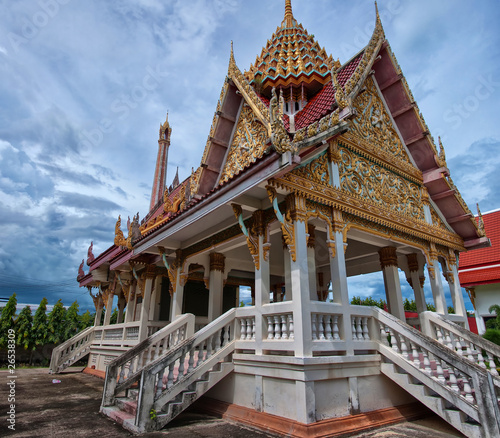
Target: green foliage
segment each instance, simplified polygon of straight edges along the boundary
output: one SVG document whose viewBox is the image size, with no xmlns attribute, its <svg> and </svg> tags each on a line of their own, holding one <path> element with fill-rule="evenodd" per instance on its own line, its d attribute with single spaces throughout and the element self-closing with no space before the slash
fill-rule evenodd
<svg viewBox="0 0 500 438">
<path fill-rule="evenodd" d="M 426 306 L 428 311 L 432 311 L 435 312 L 436 310 L 435 306 L 434 305 L 430 303 L 426 303 Z"/>
<path fill-rule="evenodd" d="M 35 313 L 33 321 L 33 335 L 34 341 L 36 346 L 42 346 L 46 344 L 48 338 L 47 317 L 46 313 L 48 300 L 44 297 L 41 301 L 39 306 Z"/>
<path fill-rule="evenodd" d="M 112 313 L 110 319 L 110 324 L 115 324 L 117 323 L 118 315 L 118 310 L 119 309 L 115 308 Z"/>
<path fill-rule="evenodd" d="M 6 305 L 2 310 L 0 318 L 0 348 L 6 347 L 8 340 L 8 331 L 15 328 L 15 324 L 14 316 L 15 317 L 17 301 L 15 292 L 9 299 Z"/>
<path fill-rule="evenodd" d="M 486 330 L 482 337 L 491 342 L 495 343 L 496 345 L 500 345 L 500 330 L 490 328 Z"/>
<path fill-rule="evenodd" d="M 27 350 L 33 350 L 35 346 L 33 334 L 33 318 L 30 306 L 26 306 L 20 313 L 18 318 L 16 322 L 16 333 L 17 337 L 16 341 L 16 345 L 22 347 Z"/>
<path fill-rule="evenodd" d="M 412 312 L 417 312 L 417 308 L 416 303 L 414 299 L 410 300 L 407 298 L 406 298 L 403 303 L 404 309 L 405 311 Z"/>
<path fill-rule="evenodd" d="M 378 307 L 382 309 L 384 309 L 386 303 L 385 301 L 381 299 L 377 301 L 371 297 L 362 298 L 358 296 L 353 296 L 351 300 L 351 304 L 354 305 L 373 306 Z"/>
<path fill-rule="evenodd" d="M 79 317 L 80 323 L 80 330 L 84 330 L 84 329 L 93 325 L 94 324 L 95 314 L 91 314 L 88 310 L 86 312 Z"/>
<path fill-rule="evenodd" d="M 80 326 L 80 319 L 78 314 L 79 306 L 76 300 L 67 310 L 66 313 L 64 329 L 64 340 L 69 339 L 79 332 Z"/>
<path fill-rule="evenodd" d="M 496 304 L 491 306 L 488 308 L 489 313 L 495 313 L 497 318 L 493 319 L 489 319 L 486 323 L 486 327 L 488 328 L 500 330 L 500 306 Z"/>
<path fill-rule="evenodd" d="M 65 317 L 66 311 L 60 298 L 54 306 L 50 314 L 49 312 L 47 326 L 48 324 L 48 342 L 51 343 L 58 344 L 64 341 Z"/>
</svg>

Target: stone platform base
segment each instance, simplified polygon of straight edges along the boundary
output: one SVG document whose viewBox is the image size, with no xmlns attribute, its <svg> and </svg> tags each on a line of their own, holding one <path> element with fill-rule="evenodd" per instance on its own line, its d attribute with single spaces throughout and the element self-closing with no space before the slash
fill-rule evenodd
<svg viewBox="0 0 500 438">
<path fill-rule="evenodd" d="M 82 372 L 86 374 L 89 374 L 100 378 L 104 380 L 105 378 L 105 371 L 99 370 L 94 369 L 89 367 L 86 367 Z"/>
<path fill-rule="evenodd" d="M 250 426 L 267 432 L 288 437 L 305 438 L 335 437 L 346 436 L 363 431 L 404 421 L 409 421 L 430 416 L 432 412 L 419 403 L 415 403 L 373 411 L 356 415 L 319 421 L 311 424 L 304 424 L 282 417 L 255 411 L 251 409 L 205 397 L 197 401 L 193 408 L 198 411 L 232 421 Z"/>
</svg>

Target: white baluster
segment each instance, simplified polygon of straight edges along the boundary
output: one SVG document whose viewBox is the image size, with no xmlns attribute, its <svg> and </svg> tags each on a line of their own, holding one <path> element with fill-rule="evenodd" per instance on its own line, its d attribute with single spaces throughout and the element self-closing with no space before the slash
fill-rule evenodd
<svg viewBox="0 0 500 438">
<path fill-rule="evenodd" d="M 279 339 L 281 338 L 280 331 L 281 331 L 280 322 L 279 316 L 275 315 L 274 318 L 274 335 L 275 339 Z"/>
<path fill-rule="evenodd" d="M 273 318 L 270 316 L 267 317 L 268 323 L 268 334 L 267 339 L 274 339 L 274 329 Z"/>
<path fill-rule="evenodd" d="M 317 326 L 316 322 L 317 318 L 316 314 L 312 314 L 311 316 L 312 326 L 312 338 L 313 340 L 317 340 L 318 339 L 317 334 Z"/>
<path fill-rule="evenodd" d="M 380 331 L 380 338 L 383 345 L 389 346 L 388 338 L 385 325 L 383 323 L 379 323 Z"/>
<path fill-rule="evenodd" d="M 391 346 L 394 352 L 399 354 L 400 352 L 396 336 L 394 331 L 390 328 L 389 329 L 390 340 Z"/>
<path fill-rule="evenodd" d="M 329 340 L 333 340 L 332 329 L 332 318 L 330 315 L 326 315 L 325 317 L 326 331 L 326 339 Z"/>
<path fill-rule="evenodd" d="M 183 377 L 185 368 L 186 352 L 183 352 L 179 360 L 180 360 L 178 371 L 178 375 L 177 380 L 181 379 Z"/>
<path fill-rule="evenodd" d="M 356 322 L 356 318 L 355 317 L 351 317 L 351 324 L 352 324 L 351 328 L 352 334 L 352 338 L 353 340 L 357 340 L 358 339 L 357 336 Z"/>
<path fill-rule="evenodd" d="M 194 367 L 194 353 L 195 351 L 192 347 L 189 352 L 188 369 L 187 371 L 189 375 L 190 372 L 193 371 Z"/>
<path fill-rule="evenodd" d="M 461 374 L 461 376 L 463 384 L 463 388 L 465 395 L 465 399 L 471 403 L 474 403 L 474 398 L 472 394 L 472 390 L 467 376 L 463 374 Z"/>
<path fill-rule="evenodd" d="M 166 384 L 167 389 L 171 388 L 173 384 L 173 377 L 175 365 L 175 363 L 171 363 L 169 366 L 169 371 L 167 379 L 167 386 Z"/>
<path fill-rule="evenodd" d="M 252 320 L 252 340 L 255 340 L 256 338 L 256 323 L 255 316 Z"/>
<path fill-rule="evenodd" d="M 363 336 L 365 340 L 370 340 L 370 337 L 368 325 L 368 317 L 364 317 L 363 320 Z"/>
<path fill-rule="evenodd" d="M 319 339 L 322 340 L 326 340 L 325 335 L 324 320 L 324 316 L 321 314 L 319 314 L 318 317 L 318 327 Z"/>
<path fill-rule="evenodd" d="M 158 374 L 158 379 L 156 383 L 156 398 L 160 396 L 163 389 L 163 378 L 165 370 L 165 368 L 162 368 L 160 372 Z"/>
<path fill-rule="evenodd" d="M 489 371 L 492 375 L 497 376 L 499 375 L 498 370 L 497 372 L 496 366 L 493 355 L 489 352 L 486 352 L 487 354 L 488 359 Z"/>
<path fill-rule="evenodd" d="M 445 345 L 449 348 L 453 350 L 454 349 L 452 340 L 452 336 L 450 332 L 447 330 L 445 330 L 445 337 L 444 342 L 445 340 Z"/>
<path fill-rule="evenodd" d="M 332 326 L 333 338 L 335 340 L 339 340 L 340 338 L 338 321 L 339 317 L 338 315 L 334 315 L 333 318 L 333 328 Z"/>
<path fill-rule="evenodd" d="M 432 375 L 432 370 L 430 364 L 429 358 L 427 354 L 427 351 L 423 348 L 421 348 L 423 359 L 424 372 L 429 375 Z"/>
<path fill-rule="evenodd" d="M 442 366 L 440 358 L 436 357 L 434 357 L 436 365 L 436 376 L 437 380 L 443 384 L 446 384 L 446 380 L 444 376 L 444 372 Z"/>
<path fill-rule="evenodd" d="M 408 360 L 409 358 L 408 350 L 408 346 L 406 344 L 405 336 L 399 335 L 400 343 L 401 353 L 404 358 Z"/>
<path fill-rule="evenodd" d="M 456 352 L 461 356 L 463 356 L 463 351 L 460 337 L 459 336 L 455 336 L 455 344 Z"/>
<path fill-rule="evenodd" d="M 415 367 L 419 369 L 420 367 L 420 361 L 419 354 L 417 349 L 417 345 L 415 343 L 411 342 L 412 352 L 413 362 Z"/>
<path fill-rule="evenodd" d="M 240 321 L 240 332 L 241 330 L 240 338 L 241 340 L 245 340 L 246 338 L 246 320 L 243 318 L 241 318 Z"/>
<path fill-rule="evenodd" d="M 437 340 L 439 343 L 444 345 L 444 341 L 442 332 L 439 326 L 437 326 L 433 324 L 436 332 L 437 338 Z"/>
<path fill-rule="evenodd" d="M 286 320 L 286 316 L 285 315 L 281 315 L 280 317 L 281 321 L 281 335 L 282 339 L 288 339 L 287 328 Z"/>
<path fill-rule="evenodd" d="M 483 355 L 482 354 L 480 349 L 478 349 L 477 352 L 477 362 L 479 366 L 485 369 L 486 369 L 486 366 Z"/>
<path fill-rule="evenodd" d="M 289 314 L 288 317 L 289 335 L 289 339 L 294 339 L 294 327 L 293 318 L 293 314 Z"/>
<path fill-rule="evenodd" d="M 450 365 L 448 368 L 449 380 L 449 384 L 452 390 L 458 393 L 460 393 L 460 391 L 458 387 L 457 380 L 453 367 Z"/>
<path fill-rule="evenodd" d="M 247 327 L 247 335 L 246 339 L 249 340 L 253 339 L 252 338 L 252 320 L 253 319 L 250 318 L 246 319 Z"/>
</svg>

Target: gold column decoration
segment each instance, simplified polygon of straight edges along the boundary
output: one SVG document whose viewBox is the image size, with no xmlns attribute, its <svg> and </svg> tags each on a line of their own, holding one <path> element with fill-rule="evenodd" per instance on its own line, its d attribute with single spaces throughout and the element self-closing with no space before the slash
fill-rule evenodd
<svg viewBox="0 0 500 438">
<path fill-rule="evenodd" d="M 315 228 L 313 225 L 309 224 L 308 225 L 308 233 L 307 246 L 310 248 L 315 248 Z"/>
<path fill-rule="evenodd" d="M 296 262 L 295 232 L 295 227 L 293 221 L 291 217 L 291 212 L 288 208 L 284 217 L 279 208 L 276 189 L 268 185 L 266 187 L 268 194 L 270 200 L 273 206 L 274 211 L 277 218 L 280 223 L 284 240 L 290 252 L 293 261 Z M 287 197 L 287 207 L 290 207 L 290 203 L 292 203 L 294 198 L 292 193 L 291 196 L 293 197 Z M 292 210 L 296 211 L 295 206 Z M 305 199 L 304 202 L 305 205 Z"/>
<path fill-rule="evenodd" d="M 418 255 L 415 253 L 411 253 L 413 254 L 408 254 L 407 257 L 408 265 L 410 272 L 417 272 L 419 269 Z"/>
<path fill-rule="evenodd" d="M 470 288 L 465 288 L 466 291 L 473 306 L 474 310 L 478 310 L 476 309 L 475 300 L 476 296 L 474 287 Z"/>
<path fill-rule="evenodd" d="M 428 262 L 428 270 L 430 278 L 434 279 L 436 278 L 436 274 L 434 266 L 434 261 L 438 261 L 438 253 L 436 247 L 436 245 L 432 242 L 431 241 L 429 245 Z"/>
<path fill-rule="evenodd" d="M 341 161 L 341 156 L 340 154 L 338 141 L 335 138 L 334 140 L 330 140 L 329 144 L 328 153 L 328 157 L 330 162 L 334 162 L 337 163 Z"/>
<path fill-rule="evenodd" d="M 260 268 L 259 252 L 258 231 L 257 232 L 257 236 L 255 232 L 256 229 L 260 230 L 260 226 L 256 224 L 258 218 L 255 214 L 257 212 L 254 212 L 254 222 L 253 226 L 249 230 L 244 223 L 242 215 L 242 209 L 240 205 L 236 204 L 232 204 L 233 211 L 238 221 L 240 228 L 245 236 L 247 241 L 247 244 L 255 266 L 258 271 Z"/>
<path fill-rule="evenodd" d="M 100 292 L 102 297 L 104 309 L 105 307 L 107 310 L 108 298 L 111 291 L 110 290 L 108 286 L 106 289 L 102 289 L 102 285 L 99 283 Z"/>
<path fill-rule="evenodd" d="M 224 254 L 218 253 L 210 253 L 209 258 L 210 256 L 210 271 L 218 271 L 223 273 L 225 269 L 225 258 Z"/>
<path fill-rule="evenodd" d="M 102 299 L 102 296 L 100 292 L 99 292 L 94 295 L 92 293 L 92 287 L 90 286 L 86 287 L 88 288 L 89 293 L 93 300 L 94 305 L 97 312 L 99 305 L 99 300 Z"/>
<path fill-rule="evenodd" d="M 384 269 L 387 267 L 392 267 L 390 266 L 398 267 L 398 261 L 397 257 L 396 248 L 394 247 L 384 247 L 379 250 L 379 253 L 381 268 Z"/>
</svg>

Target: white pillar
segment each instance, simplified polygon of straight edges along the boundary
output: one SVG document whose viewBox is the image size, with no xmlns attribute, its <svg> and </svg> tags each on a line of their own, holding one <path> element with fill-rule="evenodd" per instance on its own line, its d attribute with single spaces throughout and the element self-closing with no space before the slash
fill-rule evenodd
<svg viewBox="0 0 500 438">
<path fill-rule="evenodd" d="M 293 297 L 292 292 L 291 267 L 291 256 L 286 244 L 283 242 L 284 267 L 285 287 L 285 301 L 292 301 Z"/>
<path fill-rule="evenodd" d="M 312 356 L 312 335 L 310 305 L 309 276 L 307 257 L 307 237 L 305 220 L 293 220 L 295 236 L 295 252 L 296 258 L 291 260 L 291 271 L 293 302 L 293 315 L 295 338 L 295 355 L 299 357 L 308 357 Z"/>
<path fill-rule="evenodd" d="M 264 304 L 269 304 L 270 300 L 270 272 L 268 252 L 269 248 L 264 233 L 257 235 L 258 243 L 258 255 L 259 263 L 255 267 L 255 307 L 260 310 Z M 262 343 L 264 328 L 267 322 L 263 319 L 261 311 L 256 311 L 255 316 L 255 326 L 256 346 L 255 353 L 258 355 L 262 354 Z"/>
<path fill-rule="evenodd" d="M 433 295 L 435 308 L 437 313 L 444 315 L 448 314 L 445 296 L 441 279 L 439 264 L 439 262 L 436 257 L 435 259 L 431 259 L 431 261 L 428 266 L 428 270 L 432 293 Z"/>
<path fill-rule="evenodd" d="M 125 298 L 122 293 L 121 295 L 120 293 L 118 300 L 118 312 L 117 323 L 119 324 L 123 322 L 123 319 L 124 309 L 127 303 Z"/>
<path fill-rule="evenodd" d="M 94 322 L 94 326 L 99 326 L 101 325 L 101 321 L 103 306 L 103 301 L 101 296 L 99 296 L 96 311 Z"/>
<path fill-rule="evenodd" d="M 330 267 L 332 288 L 333 298 L 333 302 L 347 306 L 349 305 L 349 301 L 346 269 L 344 245 L 342 232 L 338 231 L 334 233 L 335 235 L 335 242 L 328 242 L 333 245 L 334 255 L 330 260 Z"/>
<path fill-rule="evenodd" d="M 127 305 L 126 310 L 125 322 L 128 323 L 134 321 L 135 310 L 136 304 L 136 284 L 135 282 L 129 286 L 129 290 L 128 301 Z"/>
<path fill-rule="evenodd" d="M 106 309 L 104 319 L 103 326 L 106 326 L 110 324 L 110 321 L 112 310 L 114 296 L 112 292 L 110 290 L 109 293 L 106 299 Z"/>
<path fill-rule="evenodd" d="M 222 305 L 224 281 L 225 255 L 218 253 L 210 253 L 209 294 L 208 319 L 210 323 L 222 314 Z"/>
<path fill-rule="evenodd" d="M 407 254 L 408 265 L 409 271 L 410 276 L 411 286 L 414 292 L 416 306 L 417 308 L 417 313 L 419 314 L 427 310 L 425 295 L 421 281 L 423 277 L 423 266 L 420 266 L 417 253 Z"/>
<path fill-rule="evenodd" d="M 397 256 L 395 247 L 384 247 L 379 252 L 381 267 L 383 272 L 384 282 L 389 311 L 393 315 L 402 321 L 406 321 L 405 316 L 400 282 L 399 277 Z"/>
<path fill-rule="evenodd" d="M 319 301 L 318 295 L 316 266 L 315 253 L 315 227 L 311 225 L 308 225 L 307 248 L 307 256 L 309 276 L 309 283 L 310 299 L 314 301 Z"/>
<path fill-rule="evenodd" d="M 145 340 L 148 336 L 148 332 L 149 312 L 152 292 L 154 279 L 154 276 L 147 276 L 146 279 L 143 293 L 143 297 L 140 315 L 139 342 Z"/>
<path fill-rule="evenodd" d="M 152 292 L 151 303 L 150 301 L 149 320 L 152 321 L 159 321 L 160 306 L 161 294 L 162 280 L 161 282 L 162 277 L 156 277 L 154 284 L 154 288 Z"/>
<path fill-rule="evenodd" d="M 454 306 L 454 310 L 456 315 L 463 316 L 465 328 L 469 329 L 467 314 L 466 310 L 459 278 L 458 273 L 457 265 L 449 263 L 451 266 L 449 271 L 447 272 L 447 276 L 450 292 Z"/>
<path fill-rule="evenodd" d="M 180 316 L 183 312 L 183 303 L 184 289 L 185 283 L 181 277 L 181 268 L 179 268 L 177 273 L 176 280 L 176 284 L 171 286 L 174 291 L 173 295 L 171 297 L 171 314 L 170 321 L 172 322 Z"/>
</svg>

